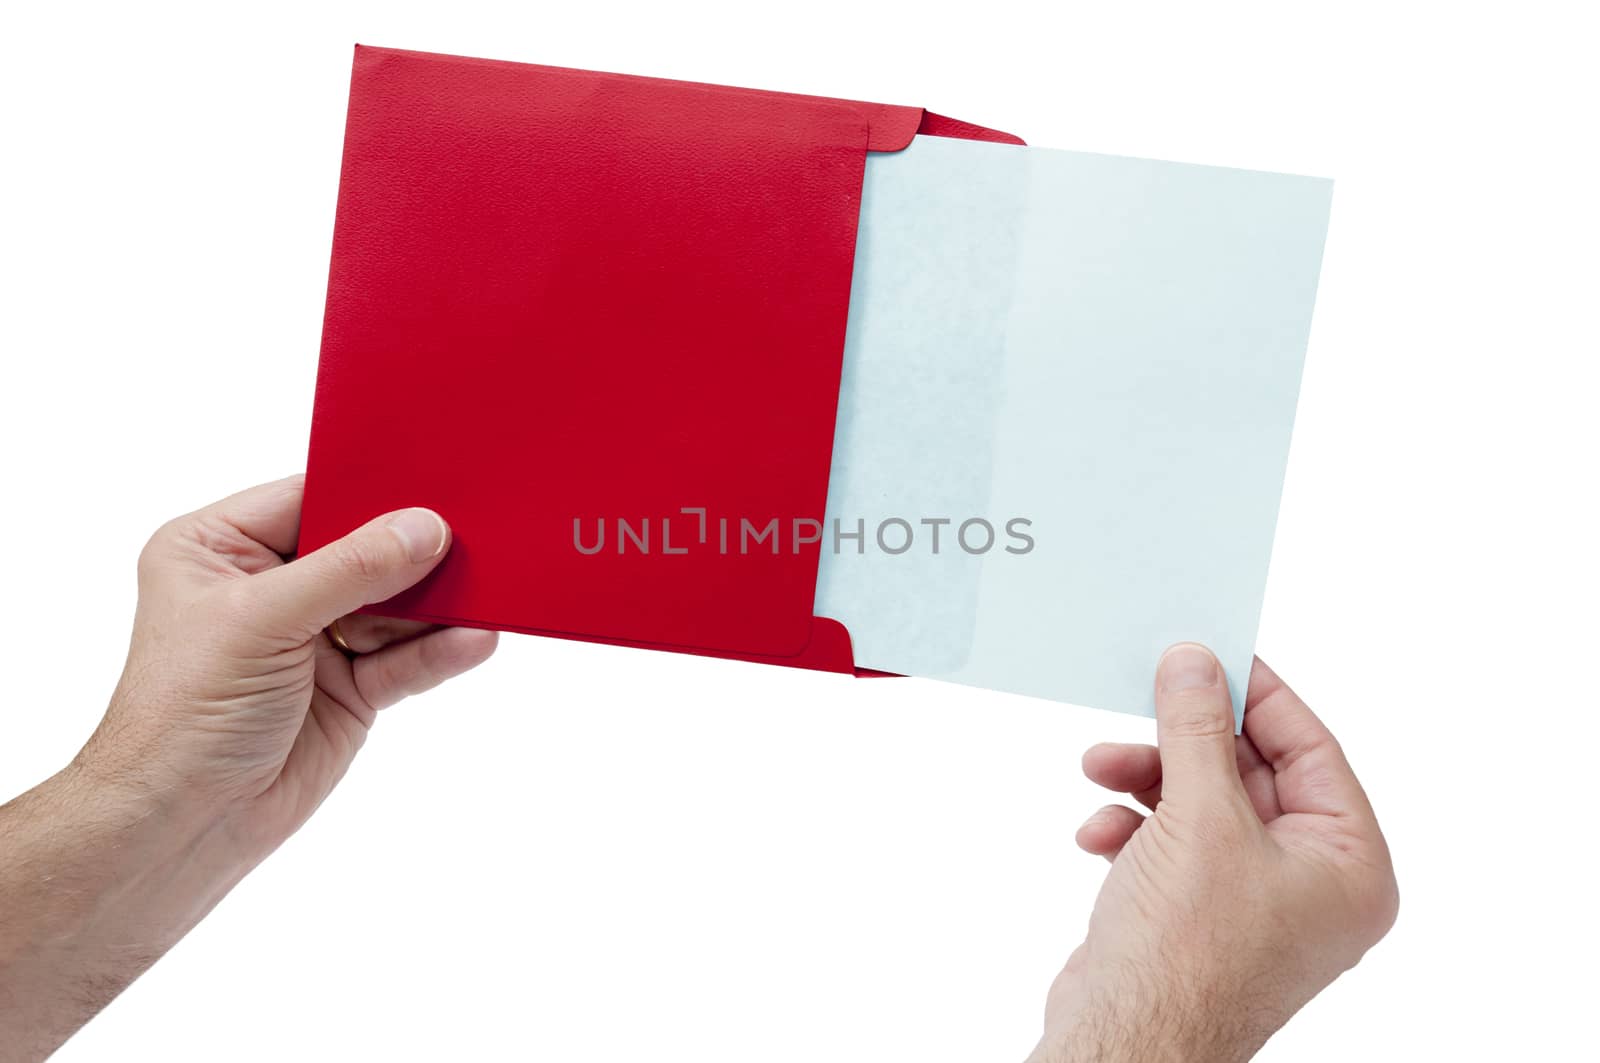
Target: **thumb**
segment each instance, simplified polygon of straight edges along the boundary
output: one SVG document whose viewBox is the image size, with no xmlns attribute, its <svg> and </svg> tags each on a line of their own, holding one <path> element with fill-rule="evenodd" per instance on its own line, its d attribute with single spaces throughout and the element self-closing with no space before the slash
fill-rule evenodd
<svg viewBox="0 0 1600 1063">
<path fill-rule="evenodd" d="M 1205 646 L 1185 642 L 1168 647 L 1158 664 L 1155 695 L 1163 800 L 1175 797 L 1186 800 L 1210 801 L 1219 796 L 1244 796 L 1236 759 L 1235 721 L 1231 699 L 1220 662 Z"/>
<path fill-rule="evenodd" d="M 418 582 L 437 566 L 450 544 L 450 530 L 441 516 L 425 508 L 411 508 L 380 516 L 342 538 L 288 564 L 256 575 L 249 580 L 268 634 L 308 640 L 337 619 L 367 604 L 384 601 Z"/>
</svg>

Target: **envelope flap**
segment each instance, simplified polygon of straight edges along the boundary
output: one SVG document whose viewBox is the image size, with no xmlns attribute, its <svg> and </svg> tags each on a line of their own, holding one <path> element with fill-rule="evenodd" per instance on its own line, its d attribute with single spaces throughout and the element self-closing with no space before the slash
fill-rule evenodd
<svg viewBox="0 0 1600 1063">
<path fill-rule="evenodd" d="M 618 82 L 636 86 L 653 86 L 666 90 L 696 89 L 717 94 L 736 94 L 807 103 L 831 103 L 854 111 L 869 128 L 868 151 L 897 151 L 906 147 L 924 122 L 924 110 L 919 107 L 885 104 L 721 85 L 486 59 L 357 45 L 355 62 L 358 73 L 365 66 L 377 66 L 396 60 L 409 64 L 433 62 L 453 67 L 508 68 L 520 78 L 537 76 L 547 82 L 564 76 L 584 85 L 599 88 Z"/>
</svg>

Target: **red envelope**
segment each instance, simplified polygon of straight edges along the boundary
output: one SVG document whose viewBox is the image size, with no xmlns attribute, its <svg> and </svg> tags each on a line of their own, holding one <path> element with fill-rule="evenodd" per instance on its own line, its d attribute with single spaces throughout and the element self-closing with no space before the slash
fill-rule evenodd
<svg viewBox="0 0 1600 1063">
<path fill-rule="evenodd" d="M 424 583 L 369 611 L 399 617 L 845 672 L 854 671 L 848 633 L 838 622 L 812 615 L 821 541 L 801 542 L 824 514 L 866 152 L 902 150 L 916 133 L 1018 143 L 1016 137 L 913 108 L 358 46 L 355 53 L 299 548 L 304 554 L 390 509 L 423 504 L 444 514 L 455 534 L 452 552 Z M 741 550 L 742 521 L 762 531 L 774 519 L 776 536 Z"/>
</svg>

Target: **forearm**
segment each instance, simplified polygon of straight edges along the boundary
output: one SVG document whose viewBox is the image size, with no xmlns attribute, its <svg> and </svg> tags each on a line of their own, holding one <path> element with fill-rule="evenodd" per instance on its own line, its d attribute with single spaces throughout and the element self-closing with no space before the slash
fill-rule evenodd
<svg viewBox="0 0 1600 1063">
<path fill-rule="evenodd" d="M 1139 977 L 1136 972 L 1119 972 L 1115 978 L 1096 979 L 1094 971 L 1067 972 L 1052 989 L 1054 1020 L 1026 1063 L 1245 1063 L 1255 1055 L 1276 1026 L 1254 1020 L 1258 1017 L 1239 1013 L 1237 1007 L 1210 999 L 1194 985 L 1180 987 L 1166 977 Z"/>
<path fill-rule="evenodd" d="M 225 820 L 206 808 L 190 808 L 95 775 L 80 762 L 0 808 L 0 1063 L 43 1059 L 177 942 L 249 870 Z"/>
</svg>

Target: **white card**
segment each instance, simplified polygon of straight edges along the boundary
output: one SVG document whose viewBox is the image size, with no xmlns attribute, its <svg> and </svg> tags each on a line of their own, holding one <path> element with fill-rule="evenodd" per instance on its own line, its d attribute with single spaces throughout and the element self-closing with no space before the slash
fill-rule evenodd
<svg viewBox="0 0 1600 1063">
<path fill-rule="evenodd" d="M 919 136 L 904 152 L 868 156 L 816 610 L 848 627 L 858 666 L 1151 715 L 1154 665 L 1162 649 L 1180 639 L 1204 642 L 1218 653 L 1242 713 L 1331 198 L 1331 182 L 1322 179 Z"/>
</svg>

